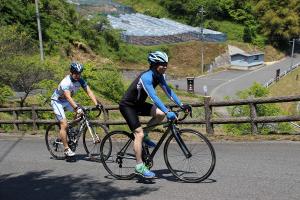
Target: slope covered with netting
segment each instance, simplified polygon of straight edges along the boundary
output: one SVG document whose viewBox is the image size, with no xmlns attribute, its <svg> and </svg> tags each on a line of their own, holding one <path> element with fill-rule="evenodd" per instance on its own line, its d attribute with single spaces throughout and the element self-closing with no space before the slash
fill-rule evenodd
<svg viewBox="0 0 300 200">
<path fill-rule="evenodd" d="M 126 42 L 134 44 L 147 45 L 152 45 L 166 43 L 172 43 L 193 40 L 201 40 L 201 28 L 197 27 L 194 27 L 179 23 L 169 19 L 163 18 L 160 19 L 152 17 L 137 13 L 132 14 L 122 14 L 117 17 L 108 15 L 108 19 L 114 29 L 122 30 L 122 37 Z M 203 40 L 205 41 L 222 42 L 226 40 L 226 35 L 220 32 L 215 31 L 207 29 L 203 29 Z"/>
</svg>

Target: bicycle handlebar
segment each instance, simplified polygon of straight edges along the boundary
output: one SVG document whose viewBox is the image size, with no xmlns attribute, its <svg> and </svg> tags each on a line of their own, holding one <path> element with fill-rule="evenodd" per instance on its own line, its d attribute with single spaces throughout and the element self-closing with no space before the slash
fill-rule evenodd
<svg viewBox="0 0 300 200">
<path fill-rule="evenodd" d="M 184 113 L 183 117 L 177 118 L 177 121 L 183 121 L 189 114 L 191 118 L 192 116 L 192 110 L 185 110 L 181 108 L 180 108 L 176 110 L 172 110 L 172 109 L 171 107 L 171 111 L 175 113 L 177 117 L 178 117 L 181 112 L 185 112 Z"/>
<path fill-rule="evenodd" d="M 102 105 L 101 104 L 100 108 L 96 107 L 97 106 L 93 107 L 84 107 L 80 105 L 79 104 L 80 108 L 84 111 L 83 112 L 80 116 L 77 116 L 77 113 L 74 118 L 74 120 L 70 123 L 76 123 L 80 121 L 80 119 L 81 121 L 83 117 L 88 115 L 89 112 L 97 110 L 100 112 L 96 115 L 96 118 L 99 117 L 104 109 Z"/>
</svg>

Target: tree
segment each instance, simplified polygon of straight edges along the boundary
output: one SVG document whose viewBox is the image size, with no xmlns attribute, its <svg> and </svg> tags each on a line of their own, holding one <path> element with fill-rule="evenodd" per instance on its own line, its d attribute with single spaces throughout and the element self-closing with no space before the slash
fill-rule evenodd
<svg viewBox="0 0 300 200">
<path fill-rule="evenodd" d="M 255 31 L 249 26 L 245 26 L 243 34 L 243 41 L 249 43 L 251 43 L 255 37 Z"/>
<path fill-rule="evenodd" d="M 29 34 L 27 32 L 19 30 L 20 26 L 18 25 L 9 25 L 7 26 L 0 26 L 0 61 L 7 60 L 5 59 L 10 59 L 14 56 L 21 55 L 28 55 L 32 54 L 37 51 L 37 46 L 35 42 L 31 39 Z M 0 65 L 2 65 L 1 62 Z"/>
<path fill-rule="evenodd" d="M 29 93 L 38 88 L 38 84 L 41 80 L 46 79 L 52 79 L 52 72 L 46 69 L 46 63 L 41 63 L 38 58 L 34 56 L 36 46 L 27 33 L 23 31 L 19 31 L 17 26 L 13 26 L 4 26 L 0 27 L 0 76 L 2 77 L 0 80 L 0 84 L 9 86 L 16 91 L 26 93 L 21 97 L 20 104 L 22 107 L 25 101 L 29 94 Z"/>
<path fill-rule="evenodd" d="M 20 92 L 24 92 L 24 95 L 20 99 L 20 106 L 23 107 L 26 99 L 30 93 L 34 90 L 39 88 L 39 82 L 45 79 L 49 79 L 53 78 L 52 72 L 46 69 L 44 65 L 40 62 L 38 58 L 35 59 L 18 56 L 13 58 L 13 60 L 9 60 L 3 64 L 6 66 L 0 72 L 0 76 L 4 78 L 1 81 L 1 82 L 10 86 L 16 91 Z"/>
<path fill-rule="evenodd" d="M 300 33 L 300 17 L 299 13 L 300 9 L 300 0 L 283 0 L 279 1 L 275 0 L 272 1 L 268 0 L 262 0 L 257 2 L 256 6 L 254 7 L 255 15 L 259 18 L 260 24 L 260 30 L 264 35 L 268 37 L 270 43 L 271 43 L 277 47 L 284 48 L 288 46 L 288 41 L 292 38 L 299 37 Z"/>
</svg>

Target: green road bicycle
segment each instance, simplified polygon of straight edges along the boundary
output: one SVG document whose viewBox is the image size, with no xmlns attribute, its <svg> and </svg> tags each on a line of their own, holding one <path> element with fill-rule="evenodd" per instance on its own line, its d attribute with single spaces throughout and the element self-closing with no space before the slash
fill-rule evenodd
<svg viewBox="0 0 300 200">
<path fill-rule="evenodd" d="M 172 174 L 179 179 L 185 182 L 192 182 L 190 183 L 200 182 L 208 178 L 212 173 L 215 167 L 216 161 L 216 157 L 214 148 L 208 139 L 204 135 L 197 131 L 192 129 L 181 129 L 177 127 L 177 122 L 185 119 L 189 113 L 185 112 L 181 109 L 174 111 L 178 116 L 181 112 L 185 115 L 176 121 L 168 121 L 152 126 L 145 127 L 144 130 L 160 125 L 163 125 L 166 129 L 162 136 L 160 138 L 155 148 L 150 152 L 148 148 L 144 143 L 142 147 L 142 157 L 143 161 L 149 169 L 153 166 L 153 158 L 165 139 L 166 139 L 163 152 L 164 158 L 166 165 Z M 100 151 L 102 164 L 109 174 L 118 179 L 122 179 L 127 180 L 135 177 L 134 171 L 136 163 L 135 153 L 134 153 L 133 148 L 134 134 L 123 131 L 113 131 L 106 135 L 105 135 L 100 145 Z"/>
<path fill-rule="evenodd" d="M 80 117 L 68 123 L 67 134 L 68 144 L 71 150 L 75 152 L 81 135 L 83 135 L 83 145 L 89 159 L 100 161 L 100 151 L 99 153 L 101 139 L 109 132 L 106 126 L 99 124 L 91 124 L 89 117 L 89 113 L 94 110 L 98 110 L 99 112 L 96 118 L 100 116 L 101 112 L 101 109 L 97 109 L 96 107 L 92 108 L 83 108 L 83 113 Z M 59 135 L 59 131 L 60 127 L 58 123 L 48 125 L 45 136 L 45 140 L 47 148 L 51 155 L 56 159 L 65 159 L 64 151 L 64 147 Z M 111 153 L 107 150 L 108 155 Z"/>
</svg>

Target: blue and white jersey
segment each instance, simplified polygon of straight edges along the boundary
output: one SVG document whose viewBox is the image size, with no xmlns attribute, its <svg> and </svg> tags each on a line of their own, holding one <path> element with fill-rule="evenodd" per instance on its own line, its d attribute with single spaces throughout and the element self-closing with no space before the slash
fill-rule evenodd
<svg viewBox="0 0 300 200">
<path fill-rule="evenodd" d="M 125 105 L 132 106 L 144 103 L 146 100 L 148 96 L 149 96 L 156 106 L 165 113 L 169 112 L 167 108 L 164 104 L 159 98 L 156 93 L 155 89 L 157 85 L 159 85 L 170 99 L 180 106 L 181 104 L 180 100 L 179 99 L 173 91 L 174 90 L 170 89 L 165 80 L 165 76 L 157 73 L 153 70 L 149 69 L 138 76 L 129 87 L 127 91 L 120 102 L 120 105 Z"/>
<path fill-rule="evenodd" d="M 60 83 L 57 88 L 52 95 L 51 98 L 53 100 L 67 101 L 64 95 L 64 91 L 68 90 L 69 91 L 71 92 L 71 96 L 73 96 L 77 91 L 80 87 L 86 89 L 87 85 L 87 84 L 81 77 L 78 82 L 72 79 L 71 75 L 67 75 Z"/>
</svg>

